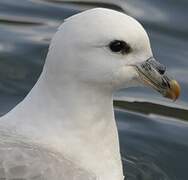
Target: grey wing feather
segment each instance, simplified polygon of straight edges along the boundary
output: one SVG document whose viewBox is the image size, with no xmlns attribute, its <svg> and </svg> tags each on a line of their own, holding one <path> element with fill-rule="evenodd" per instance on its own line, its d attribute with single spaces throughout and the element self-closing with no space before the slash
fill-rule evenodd
<svg viewBox="0 0 188 180">
<path fill-rule="evenodd" d="M 16 140 L 9 137 L 3 139 L 0 134 L 0 180 L 95 180 L 96 178 L 90 173 L 79 168 L 75 164 L 64 158 L 60 155 L 40 147 L 33 144 L 29 144 L 29 145 L 19 141 L 14 142 Z"/>
</svg>

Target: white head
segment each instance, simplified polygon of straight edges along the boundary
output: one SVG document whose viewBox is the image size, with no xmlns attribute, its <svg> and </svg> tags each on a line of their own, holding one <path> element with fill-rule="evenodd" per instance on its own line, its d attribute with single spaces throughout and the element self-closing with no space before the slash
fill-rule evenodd
<svg viewBox="0 0 188 180">
<path fill-rule="evenodd" d="M 123 180 L 119 152 L 119 146 L 113 111 L 112 92 L 120 88 L 138 85 L 143 82 L 148 84 L 163 94 L 174 99 L 177 97 L 176 89 L 178 87 L 176 83 L 172 83 L 165 74 L 165 67 L 153 59 L 148 36 L 143 27 L 134 19 L 122 13 L 113 10 L 101 8 L 96 8 L 80 13 L 69 18 L 62 24 L 52 40 L 44 69 L 36 89 L 36 101 L 40 103 L 40 107 L 32 103 L 32 108 L 40 109 L 42 115 L 44 114 L 45 119 L 52 119 L 52 123 L 48 122 L 53 128 L 62 139 L 64 144 L 63 151 L 70 153 L 83 167 L 91 169 L 100 179 L 112 179 Z M 97 163 L 102 159 L 101 163 Z"/>
<path fill-rule="evenodd" d="M 48 65 L 48 71 L 51 72 L 51 79 L 55 78 L 60 85 L 65 78 L 73 82 L 86 83 L 94 84 L 93 85 L 107 88 L 113 91 L 120 88 L 134 86 L 140 84 L 140 75 L 138 68 L 142 64 L 146 63 L 147 59 L 152 57 L 152 53 L 148 36 L 141 24 L 131 17 L 120 12 L 108 9 L 100 8 L 96 8 L 80 13 L 69 18 L 61 25 L 58 31 L 55 35 L 50 46 L 49 52 L 46 64 L 46 68 Z M 155 72 L 151 72 L 158 78 L 155 77 L 154 81 L 158 81 L 162 83 L 162 76 L 166 70 L 161 64 L 157 63 L 152 60 L 152 63 L 149 62 Z M 167 82 L 164 87 L 153 87 L 165 95 L 167 87 Z"/>
</svg>

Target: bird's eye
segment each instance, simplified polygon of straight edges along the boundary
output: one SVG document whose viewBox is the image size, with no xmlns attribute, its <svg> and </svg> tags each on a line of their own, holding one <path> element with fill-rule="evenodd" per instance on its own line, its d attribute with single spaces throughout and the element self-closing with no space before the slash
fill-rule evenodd
<svg viewBox="0 0 188 180">
<path fill-rule="evenodd" d="M 129 53 L 131 50 L 131 48 L 125 41 L 115 40 L 113 41 L 109 44 L 110 51 L 111 50 L 113 52 L 125 54 Z"/>
</svg>

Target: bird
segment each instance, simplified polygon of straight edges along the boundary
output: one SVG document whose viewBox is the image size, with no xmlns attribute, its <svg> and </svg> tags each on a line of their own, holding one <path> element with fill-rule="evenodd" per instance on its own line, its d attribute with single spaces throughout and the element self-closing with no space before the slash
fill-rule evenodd
<svg viewBox="0 0 188 180">
<path fill-rule="evenodd" d="M 44 66 L 41 74 L 37 82 L 25 98 L 15 107 L 6 114 L 0 118 L 0 178 L 7 180 L 19 179 L 28 180 L 124 180 L 125 173 L 123 174 L 118 135 L 113 108 L 113 93 L 122 88 L 127 88 L 135 86 L 148 86 L 159 92 L 165 97 L 176 100 L 180 94 L 180 86 L 176 80 L 171 78 L 167 73 L 166 67 L 157 61 L 153 56 L 148 35 L 143 27 L 138 21 L 122 12 L 105 8 L 94 8 L 79 13 L 65 19 L 56 32 L 51 41 Z"/>
</svg>

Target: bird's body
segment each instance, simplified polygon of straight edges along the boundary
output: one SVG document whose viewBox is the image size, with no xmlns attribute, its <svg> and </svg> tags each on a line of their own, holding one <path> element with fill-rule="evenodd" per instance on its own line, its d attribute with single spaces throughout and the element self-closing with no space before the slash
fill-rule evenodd
<svg viewBox="0 0 188 180">
<path fill-rule="evenodd" d="M 150 61 L 145 61 L 152 56 L 148 37 L 142 26 L 134 19 L 122 13 L 107 9 L 99 8 L 90 10 L 84 12 L 67 19 L 59 29 L 52 40 L 42 74 L 37 82 L 26 98 L 7 114 L 0 119 L 0 178 L 8 179 L 40 180 L 124 180 L 120 155 L 118 135 L 113 110 L 113 91 L 120 88 L 133 86 L 140 84 L 140 76 L 147 77 L 146 70 L 145 64 L 151 68 L 147 72 L 148 73 L 153 70 L 155 81 L 159 80 L 158 84 L 163 83 L 159 88 L 159 91 L 164 94 L 170 88 L 161 75 L 155 70 L 160 67 L 159 63 L 154 69 Z"/>
<path fill-rule="evenodd" d="M 49 154 L 56 154 L 53 165 L 53 172 L 47 170 L 43 174 L 45 178 L 41 177 L 40 178 L 47 179 L 46 173 L 49 174 L 49 178 L 54 175 L 51 173 L 62 174 L 53 178 L 55 180 L 61 180 L 62 177 L 68 180 L 74 179 L 74 180 L 84 180 L 83 177 L 80 179 L 79 174 L 73 170 L 73 168 L 80 169 L 84 175 L 86 180 L 96 180 L 96 174 L 100 174 L 100 178 L 107 179 L 119 177 L 121 179 L 119 176 L 122 175 L 122 170 L 119 149 L 119 144 L 116 126 L 112 106 L 112 97 L 106 95 L 106 101 L 104 94 L 100 94 L 99 97 L 95 96 L 92 101 L 92 90 L 89 90 L 87 94 L 83 89 L 73 89 L 73 92 L 69 91 L 63 93 L 68 93 L 73 99 L 71 107 L 67 107 L 71 105 L 66 101 L 69 96 L 65 96 L 64 101 L 62 97 L 61 105 L 57 104 L 58 99 L 52 98 L 50 102 L 45 93 L 46 88 L 41 91 L 42 87 L 36 87 L 40 84 L 38 81 L 38 84 L 26 98 L 26 99 L 0 120 L 0 133 L 2 144 L 6 144 L 9 151 L 6 151 L 9 158 L 10 151 L 12 151 L 12 159 L 16 158 L 18 153 L 24 153 L 22 159 L 26 155 L 28 159 L 23 159 L 24 163 L 29 164 L 33 157 L 27 152 L 32 152 L 36 157 L 34 158 L 42 164 L 33 163 L 33 165 L 39 166 L 38 171 L 32 172 L 37 175 L 40 171 L 40 165 L 46 168 L 50 165 L 46 162 L 54 159 Z M 67 171 L 65 167 L 73 171 L 71 176 Z M 33 171 L 28 165 L 27 171 Z M 2 134 L 6 134 L 6 138 L 2 138 Z M 108 173 L 109 168 L 114 172 Z M 71 162 L 72 167 L 67 167 Z M 17 141 L 17 146 L 13 143 Z M 0 145 L 4 150 L 4 145 Z M 0 153 L 3 157 L 5 157 L 3 153 Z M 82 103 L 81 98 L 85 99 Z"/>
<path fill-rule="evenodd" d="M 58 180 L 62 179 L 75 180 L 94 180 L 96 179 L 94 175 L 84 169 L 80 168 L 80 166 L 76 164 L 67 158 L 65 158 L 62 154 L 52 150 L 51 148 L 46 146 L 42 146 L 41 144 L 35 143 L 32 140 L 22 136 L 19 136 L 18 133 L 14 134 L 10 134 L 10 130 L 6 131 L 8 132 L 0 131 L 1 136 L 0 143 L 0 175 L 1 179 L 6 180 L 12 179 L 27 180 L 46 180 L 51 179 Z"/>
</svg>

